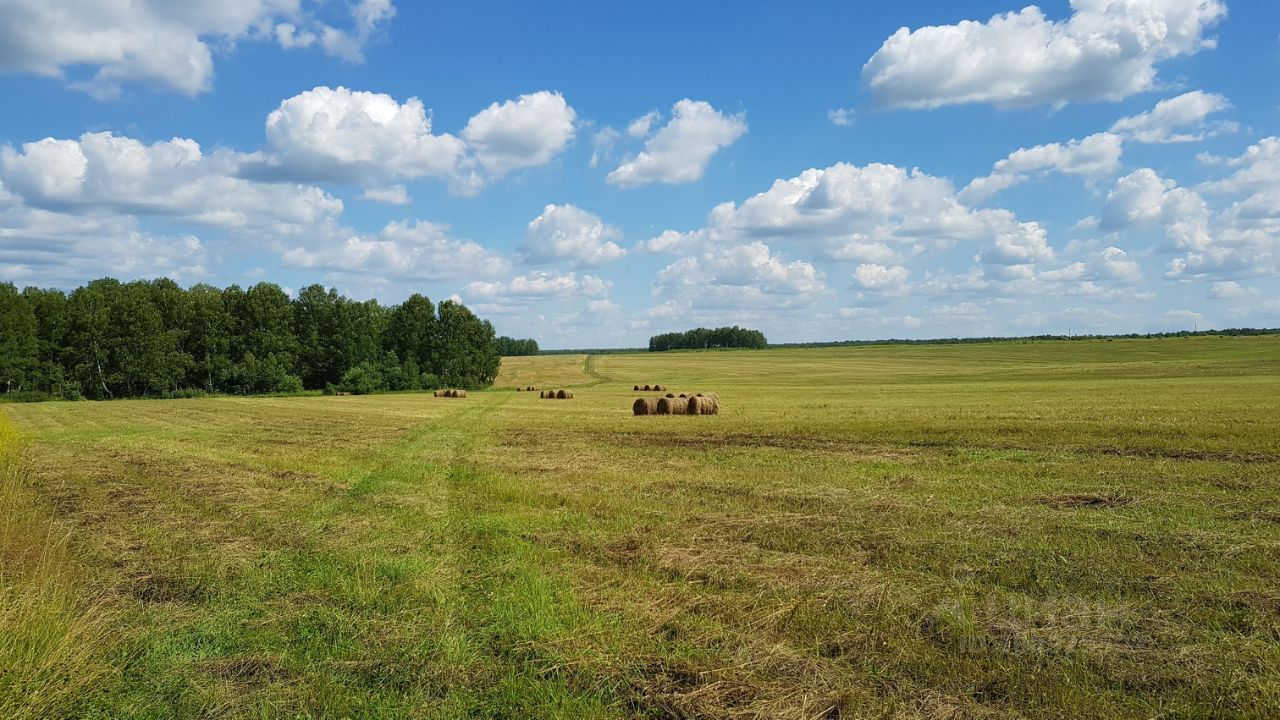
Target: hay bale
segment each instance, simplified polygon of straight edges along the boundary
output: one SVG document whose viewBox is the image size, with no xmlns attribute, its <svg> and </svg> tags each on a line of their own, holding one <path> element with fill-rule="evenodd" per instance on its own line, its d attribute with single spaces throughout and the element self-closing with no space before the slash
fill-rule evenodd
<svg viewBox="0 0 1280 720">
<path fill-rule="evenodd" d="M 640 391 L 640 387 L 638 384 L 633 386 L 633 391 Z"/>
<path fill-rule="evenodd" d="M 685 393 L 680 393 L 678 397 L 683 399 L 687 399 L 688 395 Z"/>
<path fill-rule="evenodd" d="M 572 399 L 574 398 L 574 394 L 572 390 L 568 390 L 570 391 L 566 391 L 566 398 L 568 399 Z"/>
<path fill-rule="evenodd" d="M 657 414 L 662 415 L 684 415 L 688 414 L 688 403 L 675 398 L 663 397 L 657 401 Z"/>
<path fill-rule="evenodd" d="M 640 389 L 643 391 L 650 391 L 650 385 L 646 384 Z"/>
<path fill-rule="evenodd" d="M 459 390 L 455 390 L 452 397 L 457 398 L 467 398 L 467 391 L 461 389 Z"/>
<path fill-rule="evenodd" d="M 533 386 L 528 386 L 526 389 L 526 390 L 531 392 L 535 390 L 536 388 Z"/>
<path fill-rule="evenodd" d="M 677 397 L 675 395 L 671 393 L 668 393 L 663 397 L 668 398 L 673 398 Z"/>
<path fill-rule="evenodd" d="M 633 404 L 633 415 L 652 415 L 657 414 L 657 398 L 637 398 Z"/>
<path fill-rule="evenodd" d="M 434 397 L 446 397 L 445 393 L 446 391 L 438 389 L 434 391 Z"/>
<path fill-rule="evenodd" d="M 524 389 L 520 387 L 516 387 L 516 392 L 522 392 L 523 390 Z"/>
<path fill-rule="evenodd" d="M 545 399 L 547 394 L 547 391 L 541 391 L 539 395 L 540 399 Z"/>
<path fill-rule="evenodd" d="M 573 392 L 562 389 L 555 394 L 556 399 L 569 399 L 573 397 Z"/>
<path fill-rule="evenodd" d="M 718 415 L 719 411 L 719 403 L 717 398 L 702 396 L 696 396 L 688 399 L 686 411 L 688 415 Z"/>
</svg>

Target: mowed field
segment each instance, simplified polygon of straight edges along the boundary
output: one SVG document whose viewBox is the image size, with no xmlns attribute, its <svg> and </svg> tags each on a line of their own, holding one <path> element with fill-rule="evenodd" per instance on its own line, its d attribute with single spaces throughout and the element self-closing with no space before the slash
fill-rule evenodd
<svg viewBox="0 0 1280 720">
<path fill-rule="evenodd" d="M 0 452 L 7 457 L 0 579 L 0 713 L 1 717 L 772 718 L 1264 718 L 1280 716 L 1280 336 L 509 358 L 494 389 L 456 400 L 413 394 L 354 397 L 245 398 L 0 405 Z M 723 414 L 711 417 L 632 417 L 633 384 L 720 393 Z M 514 386 L 572 387 L 574 400 L 545 401 Z"/>
</svg>

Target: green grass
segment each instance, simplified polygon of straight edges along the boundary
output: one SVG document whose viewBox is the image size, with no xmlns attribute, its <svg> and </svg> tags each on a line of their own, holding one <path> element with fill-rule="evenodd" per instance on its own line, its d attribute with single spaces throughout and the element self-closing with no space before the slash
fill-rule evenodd
<svg viewBox="0 0 1280 720">
<path fill-rule="evenodd" d="M 418 395 L 9 404 L 0 410 L 23 433 L 23 527 L 56 528 L 58 561 L 77 582 L 64 585 L 62 623 L 85 618 L 85 629 L 53 636 L 93 638 L 72 661 L 103 671 L 41 679 L 60 699 L 42 710 L 14 684 L 0 684 L 1 715 L 94 717 L 849 718 L 1276 717 L 1280 702 L 1280 337 L 1258 337 L 508 358 L 496 386 L 574 387 L 575 400 L 552 402 L 502 388 L 457 400 Z M 631 417 L 634 383 L 721 394 L 724 414 L 713 417 Z M 31 573 L 5 576 L 10 594 L 34 586 Z M 23 547 L 44 546 L 30 531 Z"/>
</svg>

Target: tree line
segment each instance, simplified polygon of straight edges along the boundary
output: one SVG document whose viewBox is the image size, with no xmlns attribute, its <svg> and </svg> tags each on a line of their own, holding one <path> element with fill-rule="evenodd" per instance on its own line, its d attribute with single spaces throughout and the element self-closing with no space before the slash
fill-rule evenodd
<svg viewBox="0 0 1280 720">
<path fill-rule="evenodd" d="M 1105 341 L 1129 339 L 1154 339 L 1215 336 L 1238 337 L 1280 334 L 1280 328 L 1226 328 L 1200 331 L 1177 331 L 1142 333 L 1104 334 L 1047 334 L 1019 336 L 954 337 L 948 338 L 855 340 L 781 343 L 770 345 L 771 349 L 792 349 L 879 345 L 940 345 L 963 344 L 1020 343 L 1047 341 Z"/>
<path fill-rule="evenodd" d="M 292 299 L 276 284 L 263 282 L 246 289 L 198 284 L 186 290 L 169 279 L 127 282 L 103 278 L 69 292 L 31 287 L 18 291 L 11 283 L 0 284 L 0 393 L 69 399 L 171 396 L 204 392 L 238 394 L 287 393 L 311 389 L 357 393 L 454 387 L 476 389 L 492 384 L 501 362 L 492 325 L 456 301 L 433 302 L 416 293 L 399 305 L 385 307 L 375 300 L 357 301 L 317 284 L 304 288 Z"/>
<path fill-rule="evenodd" d="M 649 350 L 653 352 L 680 349 L 738 348 L 762 349 L 767 346 L 766 338 L 761 331 L 733 326 L 712 329 L 698 328 L 683 332 L 659 334 L 649 338 Z"/>
<path fill-rule="evenodd" d="M 535 339 L 517 339 L 506 336 L 501 336 L 496 339 L 497 352 L 501 356 L 529 356 L 539 354 L 539 346 Z"/>
</svg>

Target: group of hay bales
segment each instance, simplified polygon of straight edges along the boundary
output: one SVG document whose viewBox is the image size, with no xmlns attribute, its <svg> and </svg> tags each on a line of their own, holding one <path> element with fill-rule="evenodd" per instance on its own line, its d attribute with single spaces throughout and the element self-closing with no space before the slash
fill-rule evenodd
<svg viewBox="0 0 1280 720">
<path fill-rule="evenodd" d="M 664 392 L 667 390 L 667 386 L 657 385 L 658 384 L 651 385 L 645 384 L 647 385 L 635 385 L 633 389 L 635 391 L 643 391 L 647 392 L 651 391 Z"/>
<path fill-rule="evenodd" d="M 573 391 L 569 390 L 561 389 L 559 390 L 548 390 L 540 392 L 540 399 L 573 399 L 574 395 Z"/>
<path fill-rule="evenodd" d="M 519 387 L 515 387 L 517 392 L 526 391 L 533 391 L 538 389 L 533 386 L 528 386 L 523 388 Z"/>
<path fill-rule="evenodd" d="M 467 391 L 459 389 L 442 389 L 434 391 L 434 397 L 441 398 L 467 398 Z"/>
<path fill-rule="evenodd" d="M 714 393 L 698 393 L 694 395 L 666 393 L 666 396 L 638 398 L 633 402 L 633 415 L 718 415 L 720 406 L 718 396 Z"/>
</svg>

